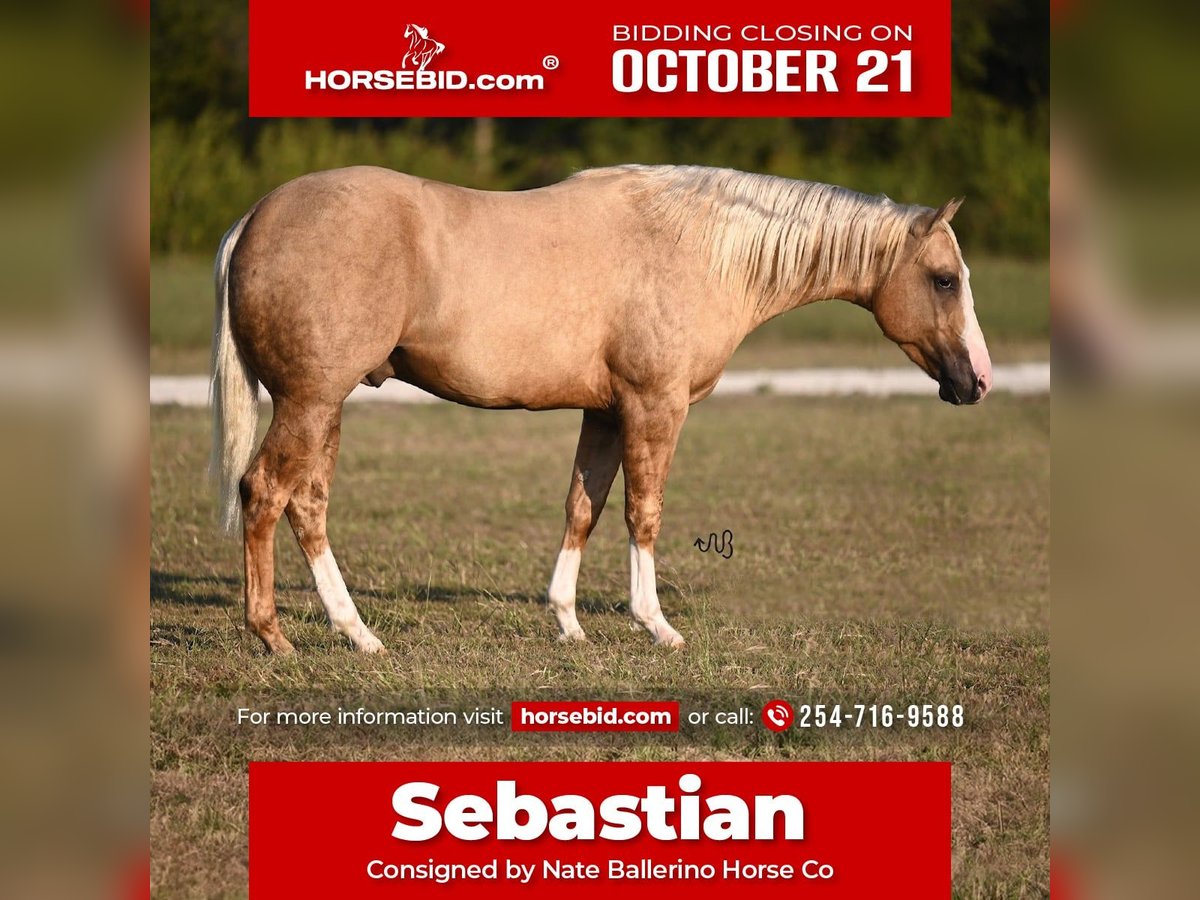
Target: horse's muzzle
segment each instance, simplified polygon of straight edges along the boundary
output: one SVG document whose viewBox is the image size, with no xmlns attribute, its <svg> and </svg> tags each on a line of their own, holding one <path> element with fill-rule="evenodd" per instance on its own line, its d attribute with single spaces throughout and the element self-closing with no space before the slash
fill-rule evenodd
<svg viewBox="0 0 1200 900">
<path fill-rule="evenodd" d="M 939 398 L 953 405 L 969 405 L 977 403 L 983 399 L 991 388 L 990 380 L 986 374 L 977 375 L 972 371 L 968 378 L 956 378 L 944 373 L 939 380 Z"/>
</svg>

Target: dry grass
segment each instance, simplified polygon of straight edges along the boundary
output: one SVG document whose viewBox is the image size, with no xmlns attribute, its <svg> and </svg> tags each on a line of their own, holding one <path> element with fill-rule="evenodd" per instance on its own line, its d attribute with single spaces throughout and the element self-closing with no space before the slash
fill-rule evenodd
<svg viewBox="0 0 1200 900">
<path fill-rule="evenodd" d="M 683 653 L 655 651 L 625 615 L 626 553 L 617 482 L 613 502 L 585 555 L 579 616 L 593 642 L 560 647 L 540 599 L 561 531 L 561 509 L 577 427 L 577 413 L 486 413 L 453 407 L 349 409 L 330 524 L 331 539 L 364 617 L 392 651 L 387 657 L 360 657 L 330 634 L 290 533 L 280 528 L 278 586 L 284 627 L 300 652 L 287 661 L 266 658 L 240 628 L 240 548 L 217 537 L 203 472 L 208 438 L 204 412 L 168 409 L 153 412 L 152 514 L 153 714 L 152 831 L 155 896 L 245 896 L 247 759 L 528 758 L 949 759 L 954 762 L 954 861 L 956 897 L 1041 897 L 1047 892 L 1049 402 L 996 395 L 978 409 L 956 409 L 925 399 L 794 400 L 766 397 L 708 401 L 692 410 L 669 487 L 659 569 L 666 613 L 690 642 Z M 431 703 L 463 708 L 530 697 L 640 696 L 680 698 L 686 708 L 715 709 L 781 696 L 796 702 L 962 702 L 969 722 L 962 731 L 793 730 L 779 737 L 757 728 L 692 729 L 670 736 L 535 736 L 476 730 L 237 729 L 232 720 L 237 706 L 410 708 Z M 735 532 L 735 555 L 727 561 L 691 547 L 696 536 L 725 528 Z"/>
</svg>

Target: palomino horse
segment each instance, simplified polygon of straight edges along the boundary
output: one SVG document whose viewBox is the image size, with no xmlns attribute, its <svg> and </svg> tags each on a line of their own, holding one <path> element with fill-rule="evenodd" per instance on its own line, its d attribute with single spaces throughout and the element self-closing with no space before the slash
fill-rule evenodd
<svg viewBox="0 0 1200 900">
<path fill-rule="evenodd" d="M 410 59 L 417 65 L 419 71 L 424 71 L 431 60 L 445 50 L 445 45 L 429 38 L 428 29 L 414 24 L 408 24 L 403 35 L 410 40 L 409 47 L 402 60 L 402 65 L 406 65 Z"/>
<path fill-rule="evenodd" d="M 480 192 L 363 166 L 298 177 L 261 200 L 225 235 L 218 252 L 213 381 L 214 465 L 227 529 L 237 524 L 239 491 L 244 528 L 246 624 L 274 653 L 293 650 L 280 628 L 273 596 L 273 533 L 285 513 L 310 566 L 332 626 L 365 652 L 383 649 L 352 603 L 326 538 L 326 507 L 339 444 L 342 403 L 356 385 L 398 378 L 460 405 L 497 409 L 581 409 L 582 425 L 566 503 L 566 529 L 547 594 L 563 639 L 585 639 L 574 611 L 582 548 L 596 524 L 619 466 L 624 468 L 631 574 L 630 613 L 659 643 L 679 647 L 684 641 L 665 618 L 657 596 L 654 560 L 667 475 L 688 408 L 711 393 L 733 351 L 748 333 L 774 316 L 819 299 L 840 298 L 870 309 L 883 332 L 940 385 L 940 397 L 953 404 L 978 402 L 992 386 L 990 359 L 974 311 L 968 272 L 949 222 L 960 201 L 933 210 L 860 194 L 834 186 L 712 168 L 623 166 L 584 172 L 550 187 L 515 193 Z M 274 399 L 271 427 L 254 455 L 259 381 Z"/>
</svg>

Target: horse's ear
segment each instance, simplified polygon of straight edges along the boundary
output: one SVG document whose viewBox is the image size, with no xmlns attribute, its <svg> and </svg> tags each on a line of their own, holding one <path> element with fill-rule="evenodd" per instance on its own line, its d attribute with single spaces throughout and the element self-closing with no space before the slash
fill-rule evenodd
<svg viewBox="0 0 1200 900">
<path fill-rule="evenodd" d="M 966 198 L 961 196 L 947 201 L 935 212 L 934 219 L 935 224 L 940 221 L 950 222 Z"/>
<path fill-rule="evenodd" d="M 931 233 L 938 223 L 943 222 L 949 223 L 963 202 L 966 197 L 958 197 L 947 201 L 937 209 L 920 217 L 914 224 L 914 232 L 921 238 Z"/>
</svg>

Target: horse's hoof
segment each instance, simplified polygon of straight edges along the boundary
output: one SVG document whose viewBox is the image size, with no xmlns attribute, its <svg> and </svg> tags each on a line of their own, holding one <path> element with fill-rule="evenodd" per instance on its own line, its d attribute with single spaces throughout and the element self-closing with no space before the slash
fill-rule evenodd
<svg viewBox="0 0 1200 900">
<path fill-rule="evenodd" d="M 343 635 L 350 641 L 357 652 L 369 654 L 376 654 L 385 653 L 386 649 L 382 642 L 360 621 L 348 626 L 340 626 L 331 623 L 331 628 L 334 633 Z"/>
<path fill-rule="evenodd" d="M 676 650 L 682 649 L 686 646 L 686 642 L 681 635 L 676 632 L 671 632 L 665 635 L 656 635 L 654 641 L 654 646 L 661 646 Z"/>
<path fill-rule="evenodd" d="M 264 633 L 250 632 L 261 640 L 268 654 L 272 656 L 287 656 L 295 653 L 295 648 L 279 629 Z"/>
<path fill-rule="evenodd" d="M 559 643 L 576 643 L 574 642 L 584 643 L 588 642 L 587 634 L 581 629 L 573 631 L 562 633 L 558 637 Z"/>
<path fill-rule="evenodd" d="M 366 654 L 375 654 L 380 655 L 389 653 L 387 649 L 378 638 L 372 635 L 360 642 L 356 642 L 355 647 L 357 651 Z"/>
</svg>

